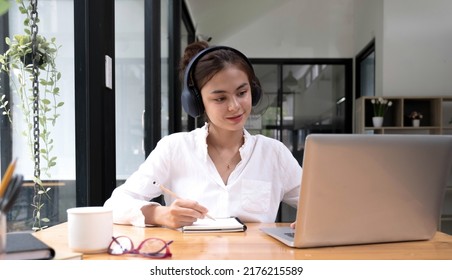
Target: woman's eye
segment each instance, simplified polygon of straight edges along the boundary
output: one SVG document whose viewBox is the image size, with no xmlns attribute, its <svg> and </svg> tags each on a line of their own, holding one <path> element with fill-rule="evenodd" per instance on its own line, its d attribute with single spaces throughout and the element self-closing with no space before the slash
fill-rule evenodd
<svg viewBox="0 0 452 280">
<path fill-rule="evenodd" d="M 220 102 L 224 101 L 224 99 L 226 98 L 222 97 L 220 98 L 213 99 L 215 100 L 213 101 Z"/>
</svg>

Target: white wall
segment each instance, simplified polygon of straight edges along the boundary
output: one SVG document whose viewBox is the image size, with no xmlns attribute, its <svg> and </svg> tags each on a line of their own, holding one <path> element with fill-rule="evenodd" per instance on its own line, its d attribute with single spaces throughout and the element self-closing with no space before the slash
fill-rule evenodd
<svg viewBox="0 0 452 280">
<path fill-rule="evenodd" d="M 354 56 L 353 33 L 353 0 L 235 0 L 221 1 L 187 0 L 188 6 L 192 5 L 192 15 L 197 29 L 197 33 L 212 36 L 212 43 L 234 46 L 253 58 L 349 58 Z"/>
<path fill-rule="evenodd" d="M 386 96 L 406 95 L 416 96 L 427 95 L 431 96 L 438 95 L 452 95 L 452 19 L 451 15 L 452 7 L 452 0 L 384 0 L 383 44 L 382 79 L 382 93 Z"/>
<path fill-rule="evenodd" d="M 452 95 L 452 81 L 450 77 L 452 73 L 452 21 L 449 14 L 452 9 L 452 1 L 446 0 L 432 0 L 428 1 L 420 0 L 355 0 L 355 52 L 358 53 L 375 37 L 376 67 L 376 96 L 429 96 Z"/>
<path fill-rule="evenodd" d="M 381 95 L 382 89 L 382 63 L 381 54 L 383 54 L 383 45 L 382 41 L 383 35 L 383 0 L 354 0 L 354 9 L 355 13 L 354 22 L 354 56 L 358 55 L 374 38 L 375 40 L 375 51 L 376 55 L 375 68 L 375 91 L 376 95 Z"/>
</svg>

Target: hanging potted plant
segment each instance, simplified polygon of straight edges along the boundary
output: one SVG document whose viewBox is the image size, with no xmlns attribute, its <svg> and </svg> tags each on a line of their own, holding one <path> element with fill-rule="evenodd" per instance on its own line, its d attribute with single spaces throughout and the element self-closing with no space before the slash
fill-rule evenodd
<svg viewBox="0 0 452 280">
<path fill-rule="evenodd" d="M 25 15 L 24 26 L 24 34 L 15 35 L 11 38 L 5 38 L 8 48 L 4 54 L 0 56 L 0 70 L 8 74 L 11 86 L 11 98 L 15 93 L 17 102 L 13 107 L 20 109 L 22 118 L 26 126 L 21 133 L 25 138 L 28 145 L 30 157 L 34 165 L 34 194 L 32 202 L 33 212 L 33 230 L 39 230 L 47 227 L 43 224 L 49 222 L 49 218 L 41 216 L 46 199 L 50 199 L 48 193 L 51 188 L 46 188 L 41 180 L 41 171 L 50 177 L 50 169 L 56 165 L 57 157 L 52 155 L 54 144 L 51 133 L 51 129 L 55 124 L 60 115 L 58 111 L 65 104 L 59 101 L 59 95 L 60 91 L 57 84 L 61 77 L 55 62 L 59 48 L 56 44 L 55 38 L 48 39 L 37 34 L 37 22 L 38 24 L 36 1 L 29 1 L 27 5 L 21 0 L 16 0 L 20 13 Z M 11 123 L 13 123 L 13 119 L 11 103 L 3 93 L 0 98 L 0 107 Z"/>
</svg>

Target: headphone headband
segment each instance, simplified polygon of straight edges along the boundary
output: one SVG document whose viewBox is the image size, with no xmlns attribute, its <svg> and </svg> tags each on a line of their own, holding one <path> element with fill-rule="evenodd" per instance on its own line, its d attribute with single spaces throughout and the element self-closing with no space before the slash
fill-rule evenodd
<svg viewBox="0 0 452 280">
<path fill-rule="evenodd" d="M 201 116 L 204 112 L 204 106 L 202 100 L 201 93 L 197 86 L 193 77 L 193 73 L 199 60 L 207 54 L 213 52 L 217 50 L 229 50 L 235 53 L 241 57 L 250 67 L 253 72 L 253 77 L 249 78 L 257 79 L 254 74 L 254 69 L 251 63 L 245 55 L 239 51 L 233 48 L 226 46 L 213 46 L 202 50 L 191 59 L 185 70 L 184 77 L 184 82 L 181 97 L 182 104 L 184 109 L 189 115 L 193 117 L 197 117 Z M 261 94 L 261 89 L 258 81 L 251 80 L 252 106 L 256 105 L 260 98 Z"/>
</svg>

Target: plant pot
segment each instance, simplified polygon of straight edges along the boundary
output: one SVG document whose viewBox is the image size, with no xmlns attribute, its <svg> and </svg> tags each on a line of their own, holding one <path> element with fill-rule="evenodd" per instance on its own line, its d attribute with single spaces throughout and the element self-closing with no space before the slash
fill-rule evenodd
<svg viewBox="0 0 452 280">
<path fill-rule="evenodd" d="M 24 62 L 24 65 L 28 65 L 33 64 L 33 60 L 32 53 L 27 53 L 21 60 L 23 64 Z M 40 52 L 38 50 L 37 55 L 37 63 L 38 67 L 39 67 L 46 63 L 46 56 Z"/>
<path fill-rule="evenodd" d="M 420 119 L 413 119 L 412 122 L 412 126 L 415 127 L 419 127 L 420 125 Z"/>
<path fill-rule="evenodd" d="M 383 117 L 377 116 L 376 116 L 372 118 L 373 126 L 376 127 L 382 127 L 383 121 Z"/>
</svg>

